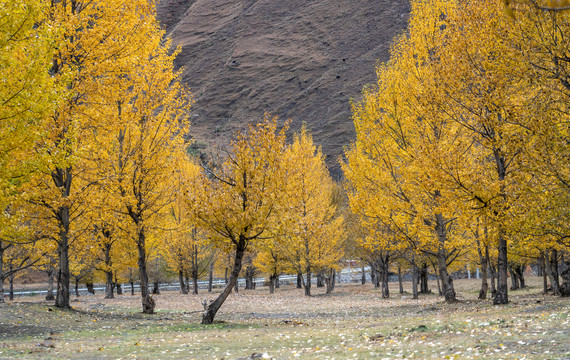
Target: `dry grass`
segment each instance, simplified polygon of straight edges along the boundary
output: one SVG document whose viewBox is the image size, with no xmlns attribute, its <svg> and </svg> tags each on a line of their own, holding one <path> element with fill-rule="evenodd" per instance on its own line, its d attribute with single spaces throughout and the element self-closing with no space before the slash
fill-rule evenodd
<svg viewBox="0 0 570 360">
<path fill-rule="evenodd" d="M 570 300 L 540 294 L 539 279 L 533 278 L 528 289 L 511 292 L 509 306 L 495 306 L 489 301 L 476 301 L 478 280 L 458 280 L 456 285 L 461 301 L 454 304 L 446 304 L 435 294 L 422 295 L 419 300 L 413 300 L 409 294 L 399 295 L 394 283 L 390 299 L 381 299 L 378 289 L 355 284 L 338 286 L 334 294 L 325 296 L 322 289 L 314 289 L 315 297 L 304 297 L 302 290 L 286 287 L 269 296 L 267 287 L 230 296 L 216 317 L 219 323 L 209 326 L 199 325 L 202 300 L 216 294 L 183 295 L 168 291 L 156 297 L 158 313 L 150 316 L 140 314 L 140 296 L 121 295 L 117 299 L 103 300 L 103 294 L 81 297 L 73 302 L 73 311 L 61 311 L 38 298 L 23 298 L 0 307 L 0 358 L 84 358 L 119 359 L 136 358 L 151 359 L 174 358 L 230 359 L 247 358 L 256 353 L 279 359 L 297 358 L 340 359 L 397 358 L 463 358 L 546 359 L 570 357 L 569 330 Z"/>
</svg>

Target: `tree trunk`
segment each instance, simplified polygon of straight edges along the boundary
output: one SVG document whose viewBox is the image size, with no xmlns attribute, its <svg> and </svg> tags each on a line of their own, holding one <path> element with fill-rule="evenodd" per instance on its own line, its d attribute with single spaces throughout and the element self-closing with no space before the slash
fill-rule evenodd
<svg viewBox="0 0 570 360">
<path fill-rule="evenodd" d="M 90 293 L 94 295 L 95 294 L 94 285 L 92 282 L 88 282 L 86 283 L 87 291 Z"/>
<path fill-rule="evenodd" d="M 14 279 L 15 277 L 12 266 L 11 264 L 9 268 L 10 269 L 9 282 L 9 300 L 12 301 L 14 300 Z"/>
<path fill-rule="evenodd" d="M 5 303 L 4 296 L 4 282 L 5 278 L 4 271 L 4 259 L 3 257 L 5 249 L 1 240 L 0 241 L 0 303 Z"/>
<path fill-rule="evenodd" d="M 79 297 L 80 296 L 79 291 L 79 277 L 76 277 L 75 280 L 75 291 L 76 297 Z"/>
<path fill-rule="evenodd" d="M 251 264 L 247 266 L 245 273 L 246 286 L 245 287 L 246 290 L 251 290 L 255 289 L 255 285 L 254 280 L 255 270 L 254 268 Z"/>
<path fill-rule="evenodd" d="M 560 288 L 560 292 L 561 296 L 566 297 L 570 297 L 570 266 L 567 266 L 565 270 L 561 272 L 561 276 L 563 280 L 561 285 Z M 568 265 L 570 265 L 567 261 L 566 263 Z"/>
<path fill-rule="evenodd" d="M 541 252 L 540 262 L 542 271 L 543 283 L 543 294 L 547 294 L 548 290 L 548 278 L 547 280 L 548 274 L 547 267 L 545 259 L 545 255 L 544 252 Z"/>
<path fill-rule="evenodd" d="M 382 298 L 389 298 L 389 266 L 388 262 L 389 256 L 386 256 L 386 260 L 382 261 L 381 277 L 382 288 L 381 290 L 382 294 Z"/>
<path fill-rule="evenodd" d="M 143 313 L 148 314 L 154 314 L 155 303 L 150 295 L 149 290 L 149 283 L 147 270 L 146 255 L 145 240 L 145 236 L 144 227 L 139 230 L 137 245 L 138 253 L 138 262 L 142 305 Z"/>
<path fill-rule="evenodd" d="M 398 275 L 399 289 L 399 293 L 402 294 L 404 293 L 403 282 L 401 268 L 399 264 L 398 267 Z"/>
<path fill-rule="evenodd" d="M 518 277 L 520 285 L 520 289 L 524 289 L 526 287 L 525 283 L 524 274 L 524 266 L 519 264 L 514 270 Z"/>
<path fill-rule="evenodd" d="M 129 282 L 130 284 L 131 290 L 131 294 L 133 297 L 135 293 L 134 290 L 134 280 L 131 279 Z"/>
<path fill-rule="evenodd" d="M 50 301 L 55 300 L 54 291 L 54 275 L 55 271 L 51 265 L 50 263 L 48 271 L 48 288 L 45 300 Z"/>
<path fill-rule="evenodd" d="M 303 274 L 299 273 L 297 275 L 297 281 L 296 288 L 300 289 L 300 288 L 304 287 L 302 285 L 303 280 L 302 275 Z"/>
<path fill-rule="evenodd" d="M 306 268 L 306 276 L 307 278 L 304 284 L 305 296 L 311 296 L 311 282 L 312 284 L 311 278 L 312 274 L 311 273 L 311 269 L 310 265 L 307 265 Z"/>
<path fill-rule="evenodd" d="M 496 274 L 496 270 L 495 265 L 490 262 L 489 263 L 489 267 L 491 274 L 491 297 L 494 298 L 495 298 L 496 294 L 496 281 L 497 277 Z"/>
<path fill-rule="evenodd" d="M 499 230 L 498 261 L 497 265 L 498 279 L 496 294 L 494 298 L 494 304 L 508 304 L 508 290 L 507 275 L 508 271 L 507 266 L 508 263 L 507 258 L 507 241 L 505 231 L 502 225 L 499 225 Z"/>
<path fill-rule="evenodd" d="M 228 284 L 229 281 L 228 276 L 228 267 L 226 267 L 225 270 L 224 278 L 225 282 L 225 284 Z"/>
<path fill-rule="evenodd" d="M 436 281 L 438 289 L 438 294 L 439 296 L 443 296 L 443 293 L 440 282 L 440 277 L 438 273 L 439 272 L 435 263 L 432 263 L 432 265 L 436 279 Z"/>
<path fill-rule="evenodd" d="M 105 271 L 106 277 L 105 297 L 105 299 L 110 299 L 114 298 L 114 291 L 113 272 L 111 271 Z"/>
<path fill-rule="evenodd" d="M 325 286 L 324 283 L 324 278 L 322 273 L 320 271 L 317 275 L 317 288 L 320 288 Z"/>
<path fill-rule="evenodd" d="M 213 301 L 206 305 L 204 302 L 205 310 L 202 319 L 202 324 L 212 324 L 214 320 L 216 314 L 219 309 L 231 292 L 232 289 L 237 283 L 242 264 L 243 257 L 247 244 L 245 238 L 241 235 L 237 244 L 234 261 L 234 265 L 228 282 L 219 296 Z"/>
<path fill-rule="evenodd" d="M 122 295 L 123 291 L 122 289 L 122 285 L 116 281 L 116 278 L 115 280 L 115 286 L 117 294 L 118 295 Z"/>
<path fill-rule="evenodd" d="M 483 300 L 487 298 L 487 294 L 489 285 L 488 284 L 487 273 L 489 258 L 489 253 L 487 244 L 485 247 L 485 254 L 483 254 L 479 241 L 477 241 L 479 258 L 480 259 L 481 273 L 481 288 L 479 294 L 478 299 Z"/>
<path fill-rule="evenodd" d="M 453 280 L 449 274 L 447 270 L 447 254 L 441 242 L 438 251 L 438 266 L 442 284 L 442 291 L 446 302 L 452 302 L 456 301 L 456 293 L 454 289 Z"/>
<path fill-rule="evenodd" d="M 330 270 L 330 274 L 328 276 L 324 276 L 324 280 L 326 285 L 326 293 L 329 294 L 333 292 L 335 287 L 336 275 L 336 270 L 332 269 L 334 270 Z"/>
<path fill-rule="evenodd" d="M 237 295 L 239 292 L 239 277 L 238 280 L 236 280 L 234 287 L 234 291 Z"/>
<path fill-rule="evenodd" d="M 511 278 L 511 290 L 517 290 L 520 288 L 518 278 L 518 276 L 514 270 L 512 264 L 509 264 L 508 266 L 508 270 L 510 274 Z"/>
<path fill-rule="evenodd" d="M 419 298 L 418 293 L 418 273 L 419 273 L 417 265 L 416 266 L 415 261 L 412 265 L 412 289 L 413 299 L 417 299 Z"/>
<path fill-rule="evenodd" d="M 279 275 L 276 275 L 275 280 L 275 288 L 280 288 L 280 280 Z"/>
<path fill-rule="evenodd" d="M 551 249 L 550 252 L 550 258 L 549 262 L 551 286 L 554 295 L 560 295 L 560 288 L 558 268 L 558 254 L 556 249 Z"/>
<path fill-rule="evenodd" d="M 192 274 L 193 290 L 192 294 L 197 295 L 198 293 L 198 271 L 197 268 L 195 272 L 194 270 Z"/>
<path fill-rule="evenodd" d="M 366 284 L 366 277 L 365 268 L 363 264 L 361 268 L 362 273 L 361 280 L 361 284 L 364 285 Z"/>
<path fill-rule="evenodd" d="M 58 245 L 58 254 L 59 266 L 57 274 L 57 291 L 56 295 L 55 306 L 61 308 L 70 308 L 70 280 L 69 257 L 69 206 L 61 206 L 58 211 L 58 216 L 60 223 L 60 229 Z"/>
<path fill-rule="evenodd" d="M 157 280 L 156 279 L 153 283 L 153 287 L 152 294 L 156 294 L 159 295 L 160 293 L 159 285 L 159 281 Z"/>
<path fill-rule="evenodd" d="M 184 281 L 184 274 L 182 270 L 179 270 L 179 279 L 180 289 L 182 294 L 188 294 L 188 291 L 186 285 Z"/>
<path fill-rule="evenodd" d="M 64 201 L 54 214 L 59 226 L 58 253 L 57 291 L 55 302 L 55 306 L 61 308 L 70 308 L 70 280 L 69 257 L 69 241 L 70 219 L 70 206 Z M 64 168 L 56 168 L 51 174 L 54 185 L 58 188 L 61 193 L 63 200 L 69 200 L 71 192 L 72 176 L 72 167 Z"/>
<path fill-rule="evenodd" d="M 273 274 L 271 274 L 269 278 L 269 290 L 270 294 L 274 294 L 275 290 L 275 282 L 276 276 Z"/>
<path fill-rule="evenodd" d="M 209 268 L 208 288 L 208 292 L 211 293 L 213 288 L 213 277 L 214 265 L 214 261 L 211 261 Z"/>
<path fill-rule="evenodd" d="M 427 263 L 423 263 L 421 268 L 420 271 L 420 293 L 426 294 L 430 292 L 429 288 L 428 275 L 428 268 Z"/>
</svg>

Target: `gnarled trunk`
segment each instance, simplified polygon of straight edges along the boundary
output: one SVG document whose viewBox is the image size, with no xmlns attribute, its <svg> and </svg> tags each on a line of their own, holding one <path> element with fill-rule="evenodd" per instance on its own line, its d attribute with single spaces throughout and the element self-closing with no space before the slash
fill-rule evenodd
<svg viewBox="0 0 570 360">
<path fill-rule="evenodd" d="M 241 235 L 237 243 L 234 261 L 234 265 L 228 282 L 220 294 L 215 300 L 208 304 L 204 304 L 205 308 L 202 319 L 202 324 L 212 324 L 216 314 L 219 309 L 231 292 L 238 280 L 239 274 L 241 270 L 243 257 L 246 249 L 247 244 L 244 237 Z"/>
</svg>

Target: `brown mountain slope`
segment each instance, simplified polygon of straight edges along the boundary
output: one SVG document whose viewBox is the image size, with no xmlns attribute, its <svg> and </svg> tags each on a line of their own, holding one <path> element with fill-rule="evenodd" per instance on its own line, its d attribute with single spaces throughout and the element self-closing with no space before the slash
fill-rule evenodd
<svg viewBox="0 0 570 360">
<path fill-rule="evenodd" d="M 374 66 L 377 60 L 386 61 L 392 39 L 406 27 L 410 2 L 403 0 L 162 0 L 158 7 L 159 19 L 174 43 L 182 45 L 182 51 L 177 59 L 177 66 L 184 66 L 183 76 L 192 91 L 195 101 L 192 112 L 193 124 L 192 134 L 197 141 L 209 145 L 226 143 L 236 129 L 244 128 L 247 123 L 260 119 L 266 111 L 283 118 L 293 119 L 292 128 L 297 130 L 305 121 L 312 132 L 316 143 L 322 146 L 333 175 L 340 176 L 338 158 L 342 153 L 342 149 L 354 139 L 354 128 L 350 118 L 350 98 L 358 99 L 363 86 L 375 81 Z"/>
</svg>

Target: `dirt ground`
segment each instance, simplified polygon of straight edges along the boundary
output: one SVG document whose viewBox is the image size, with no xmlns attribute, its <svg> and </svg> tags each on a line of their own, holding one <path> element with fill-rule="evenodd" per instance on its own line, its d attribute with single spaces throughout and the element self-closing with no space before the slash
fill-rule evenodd
<svg viewBox="0 0 570 360">
<path fill-rule="evenodd" d="M 73 310 L 61 310 L 39 297 L 22 297 L 0 306 L 0 358 L 58 359 L 63 358 L 86 359 L 162 359 L 166 358 L 203 359 L 248 359 L 263 358 L 286 359 L 365 359 L 418 358 L 553 359 L 570 358 L 570 299 L 541 294 L 540 278 L 529 278 L 530 288 L 510 292 L 510 305 L 494 306 L 490 300 L 482 301 L 476 300 L 479 283 L 476 279 L 454 281 L 461 301 L 448 305 L 436 294 L 421 295 L 419 300 L 413 300 L 409 293 L 397 293 L 397 283 L 391 284 L 391 299 L 381 299 L 380 292 L 369 285 L 345 284 L 337 286 L 334 294 L 326 295 L 323 289 L 314 288 L 314 297 L 304 297 L 302 290 L 287 285 L 270 296 L 266 287 L 231 295 L 217 315 L 215 324 L 209 326 L 199 325 L 203 299 L 212 299 L 217 294 L 182 295 L 173 291 L 155 295 L 158 312 L 154 315 L 142 315 L 139 295 L 123 294 L 114 299 L 104 299 L 102 293 L 90 296 L 72 297 Z"/>
</svg>

